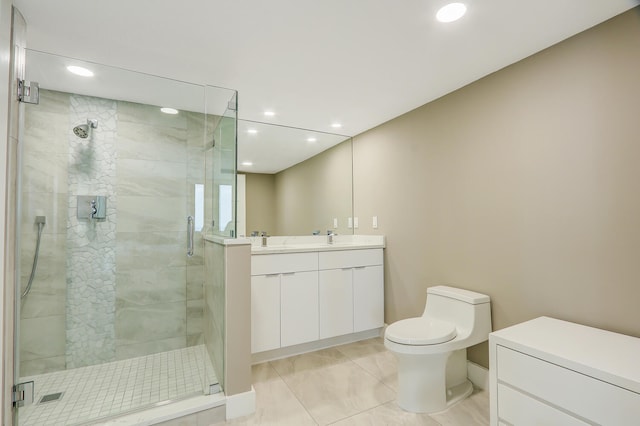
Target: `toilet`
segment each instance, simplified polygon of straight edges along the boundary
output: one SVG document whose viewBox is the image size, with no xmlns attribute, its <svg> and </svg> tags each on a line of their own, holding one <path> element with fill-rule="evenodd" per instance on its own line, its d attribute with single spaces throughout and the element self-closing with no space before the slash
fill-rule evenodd
<svg viewBox="0 0 640 426">
<path fill-rule="evenodd" d="M 396 356 L 398 363 L 398 394 L 397 403 L 403 410 L 419 413 L 432 413 L 444 410 L 451 405 L 467 397 L 473 390 L 472 384 L 467 378 L 467 367 L 466 348 L 487 340 L 491 329 L 490 297 L 486 295 L 449 286 L 435 286 L 427 289 L 427 298 L 424 312 L 421 317 L 405 319 L 389 325 L 386 329 L 384 339 L 385 347 Z"/>
</svg>

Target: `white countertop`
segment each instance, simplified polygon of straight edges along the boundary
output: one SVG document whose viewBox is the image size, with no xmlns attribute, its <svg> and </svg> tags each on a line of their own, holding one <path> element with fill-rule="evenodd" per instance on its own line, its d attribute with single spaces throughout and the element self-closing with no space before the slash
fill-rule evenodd
<svg viewBox="0 0 640 426">
<path fill-rule="evenodd" d="M 625 335 L 547 317 L 540 317 L 490 334 L 490 342 L 505 346 L 607 382 L 640 393 L 640 338 Z"/>
<path fill-rule="evenodd" d="M 251 242 L 251 251 L 252 255 L 305 252 L 329 251 L 363 249 L 385 248 L 385 241 L 384 236 L 376 235 L 337 235 L 333 236 L 334 242 L 330 244 L 327 241 L 327 235 L 322 236 L 273 236 L 267 238 L 267 246 L 262 248 L 262 237 L 252 237 L 248 238 Z"/>
<path fill-rule="evenodd" d="M 233 238 L 225 237 L 214 235 L 210 235 L 206 234 L 208 235 L 203 235 L 203 239 L 206 241 L 222 245 L 240 245 L 251 244 L 250 239 L 242 237 L 238 238 Z"/>
</svg>

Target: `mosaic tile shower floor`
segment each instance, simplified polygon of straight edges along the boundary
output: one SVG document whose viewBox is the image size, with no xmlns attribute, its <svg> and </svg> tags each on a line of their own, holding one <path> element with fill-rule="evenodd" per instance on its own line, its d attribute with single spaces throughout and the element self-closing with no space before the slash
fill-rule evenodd
<svg viewBox="0 0 640 426">
<path fill-rule="evenodd" d="M 146 356 L 92 366 L 22 378 L 22 381 L 35 381 L 34 404 L 20 409 L 19 418 L 19 426 L 66 425 L 83 424 L 101 418 L 111 416 L 145 407 L 163 401 L 182 398 L 186 396 L 203 394 L 203 379 L 206 373 L 207 384 L 218 383 L 209 358 L 205 353 L 205 347 L 201 345 Z M 43 396 L 63 392 L 62 397 L 58 401 L 39 403 Z"/>
</svg>

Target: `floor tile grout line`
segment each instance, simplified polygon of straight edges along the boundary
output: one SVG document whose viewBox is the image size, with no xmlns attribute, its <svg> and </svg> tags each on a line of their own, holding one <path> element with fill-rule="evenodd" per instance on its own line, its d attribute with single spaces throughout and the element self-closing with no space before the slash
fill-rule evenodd
<svg viewBox="0 0 640 426">
<path fill-rule="evenodd" d="M 394 401 L 397 396 L 397 392 L 381 380 L 365 369 L 344 353 L 337 348 L 336 348 L 348 361 L 341 361 L 335 364 L 329 364 L 320 366 L 313 369 L 328 368 L 333 367 L 339 364 L 349 364 L 354 365 L 374 380 L 388 389 L 393 392 L 394 396 L 393 400 L 386 401 L 374 407 L 365 410 L 335 421 L 330 424 L 361 414 L 369 410 L 388 403 Z M 302 401 L 298 397 L 295 392 L 288 384 L 284 378 L 273 365 L 270 365 L 279 377 L 313 420 L 319 425 L 319 423 L 313 416 Z M 271 364 L 271 360 L 267 363 Z"/>
<path fill-rule="evenodd" d="M 375 380 L 393 392 L 395 396 L 394 401 L 396 397 L 397 399 L 397 391 L 387 384 L 382 380 L 377 377 L 372 373 L 353 360 L 350 360 L 350 361 Z M 365 358 L 363 357 L 357 357 L 360 358 Z M 370 354 L 373 355 L 375 354 Z M 371 355 L 366 355 L 369 356 Z"/>
<path fill-rule="evenodd" d="M 328 424 L 327 426 L 333 425 L 337 423 L 363 414 L 369 411 L 373 410 L 389 403 L 391 401 L 387 401 L 380 404 L 351 415 L 337 420 Z"/>
<path fill-rule="evenodd" d="M 305 405 L 300 399 L 282 376 L 278 370 L 272 365 L 272 361 L 268 361 L 268 363 L 269 367 L 273 369 L 278 376 L 279 378 L 289 391 L 303 408 L 307 413 L 314 423 L 319 426 L 319 423 L 313 416 Z"/>
</svg>

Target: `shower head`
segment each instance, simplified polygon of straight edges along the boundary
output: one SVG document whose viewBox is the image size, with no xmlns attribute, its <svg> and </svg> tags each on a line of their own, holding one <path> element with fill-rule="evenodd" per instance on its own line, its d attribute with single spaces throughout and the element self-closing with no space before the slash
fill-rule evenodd
<svg viewBox="0 0 640 426">
<path fill-rule="evenodd" d="M 73 128 L 73 131 L 75 135 L 83 139 L 88 137 L 89 133 L 89 126 L 86 124 L 82 124 Z"/>
<path fill-rule="evenodd" d="M 87 138 L 88 137 L 90 133 L 90 129 L 94 129 L 98 127 L 98 121 L 95 119 L 87 119 L 87 123 L 79 125 L 73 128 L 73 131 L 75 135 L 83 139 Z"/>
</svg>

